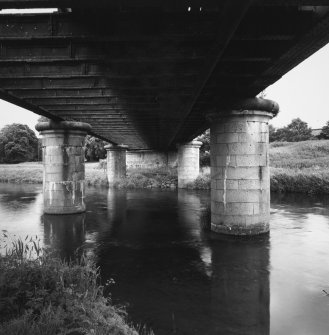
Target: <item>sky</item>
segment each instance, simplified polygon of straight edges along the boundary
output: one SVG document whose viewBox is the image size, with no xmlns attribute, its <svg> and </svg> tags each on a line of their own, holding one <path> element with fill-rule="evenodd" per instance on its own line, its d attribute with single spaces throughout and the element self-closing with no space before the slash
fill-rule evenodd
<svg viewBox="0 0 329 335">
<path fill-rule="evenodd" d="M 281 127 L 287 125 L 293 119 L 298 117 L 307 122 L 311 128 L 316 129 L 323 127 L 329 119 L 329 44 L 323 48 L 293 69 L 274 84 L 265 90 L 266 98 L 274 100 L 280 104 L 280 114 L 271 120 L 271 124 L 275 127 Z M 33 131 L 39 116 L 33 113 L 1 100 L 0 101 L 0 130 L 5 124 L 18 123 L 27 124 Z"/>
</svg>

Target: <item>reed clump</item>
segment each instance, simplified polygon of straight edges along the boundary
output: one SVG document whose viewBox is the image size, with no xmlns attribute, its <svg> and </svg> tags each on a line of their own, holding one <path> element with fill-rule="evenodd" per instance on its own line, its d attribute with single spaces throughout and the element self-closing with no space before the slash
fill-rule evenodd
<svg viewBox="0 0 329 335">
<path fill-rule="evenodd" d="M 103 293 L 104 287 L 100 285 L 100 273 L 95 264 L 84 256 L 73 262 L 64 262 L 46 250 L 41 248 L 39 240 L 26 237 L 25 240 L 8 241 L 8 237 L 4 234 L 1 244 L 0 267 L 0 334 L 11 335 L 17 334 L 32 335 L 42 335 L 69 334 L 73 335 L 98 334 L 138 335 L 137 330 L 127 323 L 127 315 L 123 309 L 113 306 L 109 298 L 104 297 Z"/>
</svg>

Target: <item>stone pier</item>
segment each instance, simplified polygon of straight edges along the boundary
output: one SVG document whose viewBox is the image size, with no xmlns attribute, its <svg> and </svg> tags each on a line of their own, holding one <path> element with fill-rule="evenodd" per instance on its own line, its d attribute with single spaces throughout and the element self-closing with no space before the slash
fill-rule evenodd
<svg viewBox="0 0 329 335">
<path fill-rule="evenodd" d="M 197 141 L 193 141 L 188 143 L 182 144 L 177 146 L 178 150 L 178 188 L 184 188 L 188 182 L 192 182 L 196 179 L 199 174 L 199 149 L 202 144 L 202 142 Z"/>
<path fill-rule="evenodd" d="M 41 122 L 37 124 L 36 128 L 42 136 L 43 160 L 44 169 L 43 180 L 44 212 L 48 214 L 67 214 L 80 213 L 85 211 L 84 194 L 85 182 L 84 143 L 87 132 L 91 130 L 90 125 L 82 122 L 67 122 L 69 121 L 57 122 L 50 121 L 48 122 Z"/>
<path fill-rule="evenodd" d="M 116 181 L 126 177 L 126 152 L 128 148 L 127 146 L 123 145 L 115 145 L 109 144 L 111 145 L 104 146 L 107 151 L 107 176 L 109 184 L 113 184 Z"/>
<path fill-rule="evenodd" d="M 210 134 L 211 170 L 211 229 L 219 233 L 235 235 L 254 235 L 269 232 L 270 204 L 269 146 L 269 138 L 268 121 L 278 112 L 279 107 L 275 102 L 263 99 L 254 98 L 241 101 L 234 109 L 220 111 L 216 114 L 208 115 L 211 122 Z"/>
</svg>

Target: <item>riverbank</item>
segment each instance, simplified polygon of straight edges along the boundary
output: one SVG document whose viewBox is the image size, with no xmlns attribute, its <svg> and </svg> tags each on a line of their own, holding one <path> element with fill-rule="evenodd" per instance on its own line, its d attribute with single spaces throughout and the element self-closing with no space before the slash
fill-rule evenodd
<svg viewBox="0 0 329 335">
<path fill-rule="evenodd" d="M 16 184 L 25 183 L 42 184 L 43 180 L 43 166 L 41 162 L 27 162 L 29 163 L 11 164 L 0 164 L 0 182 L 9 183 L 18 183 Z M 91 186 L 95 186 L 99 185 L 103 186 L 107 186 L 106 170 L 98 168 L 99 163 L 87 163 L 85 166 L 85 176 L 86 184 Z"/>
<path fill-rule="evenodd" d="M 313 194 L 329 194 L 329 140 L 323 140 L 319 141 L 289 142 L 275 142 L 270 144 L 271 188 L 272 192 L 295 192 Z M 177 170 L 173 169 L 156 169 L 152 170 L 128 170 L 128 177 L 112 185 L 117 188 L 168 188 L 173 189 L 177 188 Z M 17 183 L 42 183 L 42 163 L 23 163 L 15 165 L 0 165 L 0 182 Z M 86 163 L 86 169 L 85 178 L 87 186 L 108 186 L 106 174 L 106 170 L 100 167 L 99 163 Z M 196 181 L 187 185 L 189 189 L 210 189 L 210 168 L 203 168 Z"/>
<path fill-rule="evenodd" d="M 100 278 L 99 271 L 95 264 L 83 257 L 74 263 L 65 263 L 39 247 L 37 240 L 23 241 L 19 240 L 12 243 L 11 249 L 6 251 L 5 255 L 0 256 L 0 334 L 9 335 L 19 334 L 30 335 L 40 334 L 45 335 L 65 334 L 69 335 L 98 334 L 138 335 L 138 331 L 127 323 L 126 314 L 123 310 L 112 305 L 110 301 L 103 296 L 103 288 L 100 284 Z M 1 242 L 11 244 L 9 240 Z"/>
<path fill-rule="evenodd" d="M 294 192 L 312 194 L 329 194 L 329 140 L 320 140 L 318 141 L 288 142 L 275 142 L 270 144 L 271 185 L 271 191 L 276 192 Z"/>
</svg>

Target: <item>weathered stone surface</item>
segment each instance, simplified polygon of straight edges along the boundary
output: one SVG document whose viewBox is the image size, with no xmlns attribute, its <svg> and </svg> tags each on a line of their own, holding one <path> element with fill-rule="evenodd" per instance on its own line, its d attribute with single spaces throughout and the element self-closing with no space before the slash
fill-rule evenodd
<svg viewBox="0 0 329 335">
<path fill-rule="evenodd" d="M 86 208 L 84 201 L 84 191 L 85 187 L 84 180 L 85 173 L 84 162 L 84 152 L 83 148 L 86 132 L 91 126 L 81 123 L 76 123 L 64 122 L 64 124 L 58 123 L 46 123 L 36 127 L 40 132 L 43 137 L 42 143 L 43 149 L 44 178 L 43 182 L 44 204 L 44 212 L 48 214 L 70 214 L 83 212 Z"/>
<path fill-rule="evenodd" d="M 212 230 L 223 234 L 244 235 L 250 235 L 264 233 L 269 230 L 270 188 L 269 182 L 268 129 L 268 122 L 272 114 L 266 111 L 233 111 L 224 115 L 211 116 L 211 194 Z M 259 104 L 259 99 L 254 103 Z"/>
<path fill-rule="evenodd" d="M 123 145 L 109 145 L 104 147 L 107 151 L 107 176 L 109 184 L 112 184 L 116 181 L 126 177 L 126 155 L 127 147 Z"/>
<path fill-rule="evenodd" d="M 199 173 L 199 149 L 202 143 L 197 141 L 194 141 L 189 143 L 183 144 L 178 146 L 178 188 L 184 188 L 188 182 L 192 182 L 198 177 Z"/>
<path fill-rule="evenodd" d="M 147 169 L 162 168 L 173 167 L 171 168 L 177 167 L 177 152 L 172 151 L 168 152 L 159 152 L 151 150 L 140 150 L 138 151 L 128 151 L 126 155 L 126 163 L 127 169 L 133 168 L 136 169 Z"/>
</svg>

